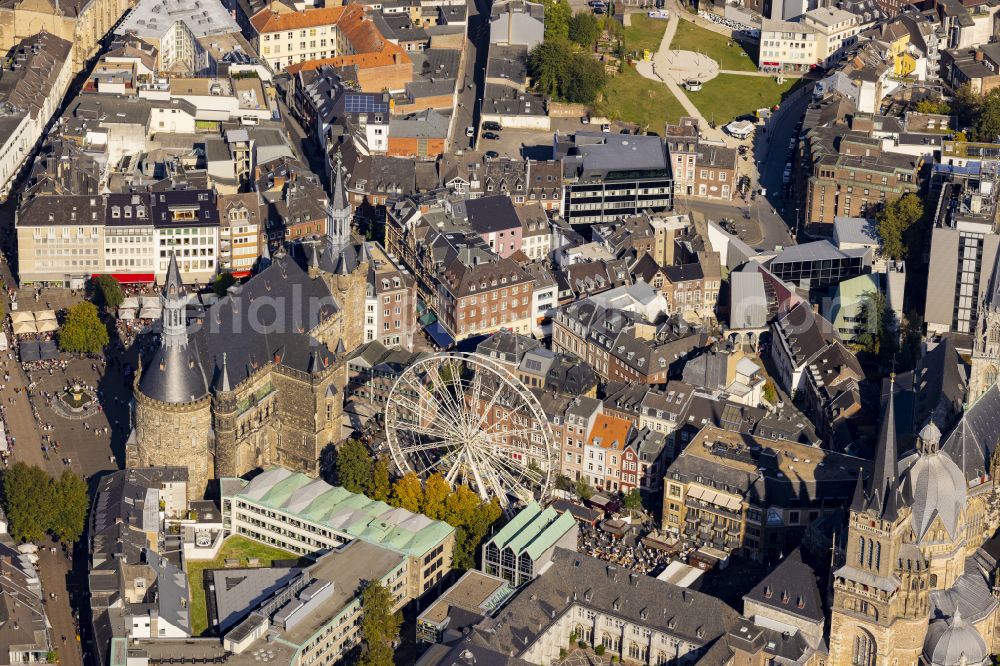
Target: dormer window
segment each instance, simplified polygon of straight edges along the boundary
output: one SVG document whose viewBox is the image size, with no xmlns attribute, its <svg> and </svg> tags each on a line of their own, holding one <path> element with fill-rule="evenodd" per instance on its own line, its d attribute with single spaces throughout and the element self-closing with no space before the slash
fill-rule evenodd
<svg viewBox="0 0 1000 666">
<path fill-rule="evenodd" d="M 112 209 L 112 218 L 116 218 L 116 219 L 121 217 L 121 211 L 119 207 L 117 206 L 113 206 Z"/>
</svg>

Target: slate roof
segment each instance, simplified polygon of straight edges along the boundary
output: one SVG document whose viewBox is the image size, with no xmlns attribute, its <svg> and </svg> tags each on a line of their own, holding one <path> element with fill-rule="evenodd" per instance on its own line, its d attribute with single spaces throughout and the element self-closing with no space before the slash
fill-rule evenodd
<svg viewBox="0 0 1000 666">
<path fill-rule="evenodd" d="M 681 588 L 671 583 L 636 573 L 567 549 L 557 548 L 553 555 L 551 567 L 531 582 L 494 618 L 485 620 L 480 624 L 478 638 L 486 645 L 500 652 L 517 656 L 524 653 L 555 621 L 576 605 L 627 620 L 699 646 L 707 646 L 721 636 L 738 621 L 740 615 L 721 601 L 709 595 Z"/>
<path fill-rule="evenodd" d="M 469 223 L 476 232 L 482 234 L 489 234 L 504 231 L 508 231 L 521 228 L 521 224 L 510 196 L 492 196 L 468 200 L 465 205 Z"/>
<path fill-rule="evenodd" d="M 825 613 L 815 571 L 802 561 L 801 554 L 797 548 L 781 561 L 762 581 L 743 597 L 745 602 L 750 601 L 816 623 L 824 623 Z"/>
<path fill-rule="evenodd" d="M 996 383 L 967 410 L 947 438 L 942 448 L 955 462 L 962 471 L 969 485 L 979 485 L 989 473 L 990 459 L 996 447 L 996 438 L 1000 428 L 1000 387 Z"/>
</svg>

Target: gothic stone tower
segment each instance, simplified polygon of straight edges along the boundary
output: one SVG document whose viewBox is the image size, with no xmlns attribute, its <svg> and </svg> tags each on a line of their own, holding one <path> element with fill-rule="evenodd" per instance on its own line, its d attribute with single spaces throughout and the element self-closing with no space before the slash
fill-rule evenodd
<svg viewBox="0 0 1000 666">
<path fill-rule="evenodd" d="M 929 572 L 922 554 L 913 542 L 910 513 L 897 472 L 897 454 L 893 392 L 892 387 L 882 422 L 875 465 L 869 482 L 865 484 L 860 475 L 850 509 L 845 557 L 833 574 L 833 604 L 830 635 L 830 666 L 873 666 L 913 664 L 918 663 L 924 641 L 929 613 Z"/>
<path fill-rule="evenodd" d="M 211 428 L 211 401 L 203 368 L 194 345 L 189 342 L 185 317 L 186 291 L 181 280 L 175 257 L 172 254 L 162 295 L 163 311 L 161 345 L 136 380 L 134 395 L 136 404 L 135 463 L 141 466 L 183 466 L 189 469 L 188 499 L 201 499 L 214 472 L 208 439 Z"/>
<path fill-rule="evenodd" d="M 976 326 L 974 334 L 969 387 L 969 402 L 973 403 L 997 381 L 1000 370 L 1000 257 L 998 257 L 988 288 L 983 291 L 978 305 Z"/>
</svg>

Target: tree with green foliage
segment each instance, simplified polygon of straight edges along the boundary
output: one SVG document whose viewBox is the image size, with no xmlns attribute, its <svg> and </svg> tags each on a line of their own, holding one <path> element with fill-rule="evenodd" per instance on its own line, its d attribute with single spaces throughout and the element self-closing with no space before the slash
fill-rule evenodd
<svg viewBox="0 0 1000 666">
<path fill-rule="evenodd" d="M 572 15 L 572 10 L 569 4 L 568 0 L 543 0 L 544 10 L 544 39 L 567 39 L 569 36 L 569 28 Z"/>
<path fill-rule="evenodd" d="M 772 405 L 776 404 L 778 397 L 776 388 L 772 380 L 768 378 L 763 388 L 763 396 L 766 401 Z"/>
<path fill-rule="evenodd" d="M 64 470 L 58 480 L 50 481 L 52 492 L 48 493 L 54 503 L 54 508 L 50 530 L 59 541 L 70 546 L 82 537 L 89 506 L 87 483 L 80 477 L 68 470 Z"/>
<path fill-rule="evenodd" d="M 370 497 L 377 501 L 388 501 L 391 491 L 391 484 L 388 463 L 384 457 L 380 457 L 374 464 L 370 487 Z"/>
<path fill-rule="evenodd" d="M 581 479 L 577 482 L 575 490 L 578 497 L 582 500 L 587 501 L 593 496 L 593 490 L 589 484 L 585 479 Z"/>
<path fill-rule="evenodd" d="M 886 313 L 887 309 L 885 296 L 879 290 L 872 290 L 864 293 L 861 298 L 857 318 L 861 325 L 861 330 L 855 337 L 855 344 L 859 351 L 863 351 L 875 356 L 879 356 L 883 342 L 886 325 Z"/>
<path fill-rule="evenodd" d="M 102 307 L 113 310 L 119 307 L 124 299 L 124 294 L 118 281 L 110 275 L 105 275 L 92 276 L 89 285 L 92 299 L 98 307 Z"/>
<path fill-rule="evenodd" d="M 625 508 L 631 511 L 640 511 L 643 507 L 641 492 L 637 489 L 634 489 L 624 495 L 622 503 Z"/>
<path fill-rule="evenodd" d="M 905 258 L 908 250 L 907 233 L 915 223 L 923 217 L 924 213 L 923 205 L 918 196 L 912 193 L 908 193 L 885 206 L 877 215 L 876 220 L 878 234 L 882 244 L 882 252 L 885 257 L 896 260 L 901 260 Z"/>
<path fill-rule="evenodd" d="M 586 49 L 590 49 L 594 46 L 601 34 L 601 29 L 598 20 L 592 12 L 588 11 L 579 11 L 572 18 L 569 25 L 568 34 L 569 39 L 578 44 Z"/>
<path fill-rule="evenodd" d="M 915 109 L 918 113 L 935 114 L 948 114 L 951 112 L 951 108 L 943 99 L 937 98 L 939 99 L 924 99 L 919 101 L 916 105 Z"/>
<path fill-rule="evenodd" d="M 2 476 L 2 497 L 4 510 L 8 521 L 8 533 L 16 542 L 27 542 L 40 540 L 52 524 L 56 509 L 56 500 L 51 488 L 52 480 L 41 468 L 16 461 Z"/>
<path fill-rule="evenodd" d="M 608 80 L 603 64 L 586 54 L 579 52 L 577 47 L 565 39 L 547 39 L 533 49 L 529 55 L 528 68 L 535 90 L 544 95 L 574 103 L 588 104 L 593 102 Z"/>
<path fill-rule="evenodd" d="M 490 527 L 501 517 L 502 513 L 499 503 L 495 498 L 485 503 L 480 497 L 465 485 L 460 485 L 449 496 L 446 506 L 446 522 L 456 528 L 456 539 L 453 557 L 453 566 L 461 570 L 475 567 L 475 556 Z"/>
<path fill-rule="evenodd" d="M 586 54 L 577 53 L 571 60 L 561 87 L 561 97 L 570 103 L 589 104 L 593 103 L 607 82 L 607 75 L 603 64 Z"/>
<path fill-rule="evenodd" d="M 233 286 L 237 281 L 234 275 L 230 272 L 226 271 L 217 275 L 212 285 L 214 293 L 221 298 L 227 294 L 229 287 Z"/>
<path fill-rule="evenodd" d="M 555 98 L 561 94 L 563 82 L 566 78 L 573 59 L 572 47 L 569 42 L 564 39 L 551 38 L 544 41 L 533 48 L 529 55 L 528 68 L 535 90 L 544 95 Z"/>
<path fill-rule="evenodd" d="M 399 638 L 400 627 L 402 623 L 402 614 L 398 611 L 394 611 L 394 598 L 389 589 L 378 581 L 371 581 L 365 587 L 362 593 L 361 606 L 362 613 L 361 628 L 362 652 L 358 663 L 362 666 L 394 666 L 394 652 L 393 645 Z"/>
<path fill-rule="evenodd" d="M 408 472 L 394 483 L 390 500 L 390 504 L 394 506 L 400 507 L 415 513 L 419 512 L 423 501 L 423 491 L 419 477 L 413 472 Z"/>
<path fill-rule="evenodd" d="M 421 512 L 433 519 L 438 520 L 444 519 L 445 511 L 445 504 L 453 489 L 441 473 L 435 473 L 425 480 Z"/>
<path fill-rule="evenodd" d="M 975 114 L 976 121 L 975 125 L 974 140 L 982 142 L 996 142 L 1000 136 L 1000 89 L 994 89 L 985 95 L 980 97 L 978 107 Z"/>
<path fill-rule="evenodd" d="M 58 341 L 59 347 L 63 352 L 80 353 L 100 353 L 109 342 L 107 327 L 100 319 L 97 308 L 93 303 L 83 301 L 70 308 L 63 324 L 58 331 Z"/>
<path fill-rule="evenodd" d="M 365 494 L 369 492 L 374 470 L 372 458 L 364 444 L 355 439 L 349 439 L 340 446 L 336 455 L 336 477 L 337 483 L 352 493 L 361 493 Z"/>
</svg>

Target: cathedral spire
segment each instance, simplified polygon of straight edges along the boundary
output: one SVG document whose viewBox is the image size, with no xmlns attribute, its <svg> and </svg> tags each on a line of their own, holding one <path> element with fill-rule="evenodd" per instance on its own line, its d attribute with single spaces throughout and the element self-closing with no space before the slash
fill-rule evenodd
<svg viewBox="0 0 1000 666">
<path fill-rule="evenodd" d="M 868 508 L 889 520 L 893 520 L 898 507 L 896 503 L 898 450 L 896 438 L 894 399 L 894 372 L 890 377 L 888 402 L 882 418 L 880 433 L 877 443 L 877 451 L 873 469 L 872 482 L 869 494 Z"/>
<path fill-rule="evenodd" d="M 163 307 L 162 322 L 163 328 L 162 341 L 163 347 L 185 347 L 188 341 L 185 318 L 186 296 L 186 290 L 181 279 L 176 259 L 176 254 L 172 252 L 170 258 L 164 288 L 162 294 L 162 303 Z"/>
<path fill-rule="evenodd" d="M 858 472 L 857 481 L 850 509 L 853 511 L 860 512 L 865 510 L 866 495 L 864 485 L 864 476 L 863 471 L 859 469 Z"/>
</svg>

